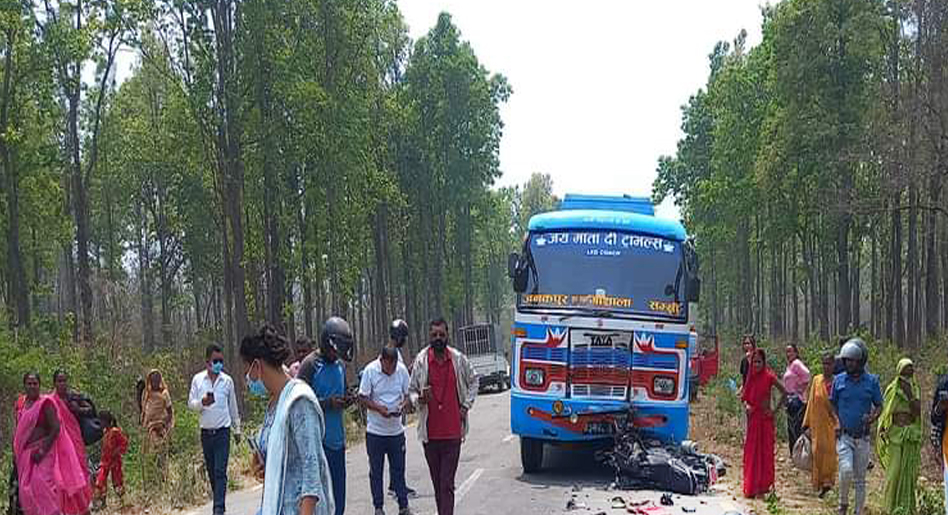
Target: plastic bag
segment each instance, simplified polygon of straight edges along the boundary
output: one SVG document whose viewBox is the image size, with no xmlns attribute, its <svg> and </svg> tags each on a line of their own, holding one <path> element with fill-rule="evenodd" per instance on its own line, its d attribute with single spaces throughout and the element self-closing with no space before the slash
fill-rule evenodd
<svg viewBox="0 0 948 515">
<path fill-rule="evenodd" d="M 812 447 L 810 439 L 805 433 L 799 437 L 793 447 L 792 458 L 793 463 L 799 470 L 810 471 L 812 467 Z"/>
</svg>

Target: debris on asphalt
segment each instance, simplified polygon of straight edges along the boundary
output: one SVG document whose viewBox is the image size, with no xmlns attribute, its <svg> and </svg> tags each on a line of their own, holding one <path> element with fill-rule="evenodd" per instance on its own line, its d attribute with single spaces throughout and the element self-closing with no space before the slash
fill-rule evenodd
<svg viewBox="0 0 948 515">
<path fill-rule="evenodd" d="M 617 496 L 618 497 L 614 497 L 611 501 L 611 507 L 614 509 L 622 509 L 626 508 L 626 504 L 625 500 L 621 497 Z"/>
<path fill-rule="evenodd" d="M 571 499 L 567 502 L 566 509 L 568 511 L 579 510 L 584 509 L 588 509 L 587 505 L 581 502 L 577 502 L 573 499 Z"/>
<path fill-rule="evenodd" d="M 726 473 L 725 462 L 720 458 L 710 454 L 699 453 L 695 442 L 685 442 L 684 446 L 646 437 L 631 422 L 636 418 L 630 413 L 622 424 L 617 421 L 613 448 L 597 453 L 597 460 L 613 468 L 616 474 L 616 487 L 625 490 L 648 489 L 687 495 L 694 495 L 707 492 L 717 479 Z"/>
</svg>

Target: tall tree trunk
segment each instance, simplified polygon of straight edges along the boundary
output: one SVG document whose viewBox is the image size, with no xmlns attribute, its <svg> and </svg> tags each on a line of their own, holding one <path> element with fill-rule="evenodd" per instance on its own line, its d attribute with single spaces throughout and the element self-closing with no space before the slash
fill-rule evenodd
<svg viewBox="0 0 948 515">
<path fill-rule="evenodd" d="M 233 307 L 233 331 L 227 344 L 230 349 L 229 356 L 232 363 L 236 344 L 235 334 L 241 337 L 250 333 L 246 293 L 246 281 L 244 265 L 243 183 L 243 165 L 240 139 L 242 135 L 239 125 L 240 109 L 240 86 L 238 82 L 237 63 L 235 47 L 238 30 L 233 0 L 216 0 L 212 8 L 214 22 L 216 47 L 218 51 L 216 94 L 218 117 L 218 150 L 220 158 L 218 171 L 223 195 L 224 218 L 230 238 L 230 248 L 226 249 L 229 260 L 224 263 L 229 270 L 229 305 Z M 243 383 L 238 373 L 237 382 Z"/>
<path fill-rule="evenodd" d="M 926 305 L 925 315 L 926 337 L 933 338 L 938 334 L 940 309 L 939 286 L 939 276 L 940 278 L 937 232 L 938 221 L 936 212 L 932 208 L 939 205 L 941 193 L 941 179 L 939 171 L 935 170 L 929 182 L 929 208 L 927 212 L 926 261 L 926 287 L 925 291 Z"/>
<path fill-rule="evenodd" d="M 792 299 L 792 318 L 791 329 L 793 341 L 800 341 L 799 321 L 800 305 L 798 279 L 797 273 L 798 267 L 796 246 L 797 242 L 796 238 L 790 237 L 791 244 L 789 256 L 790 260 Z"/>
<path fill-rule="evenodd" d="M 300 267 L 299 277 L 303 294 L 303 307 L 304 331 L 307 338 L 313 339 L 313 309 L 312 286 L 312 279 L 309 260 L 310 250 L 310 245 L 308 245 L 308 231 L 306 225 L 306 214 L 304 208 L 304 199 L 302 194 L 297 194 L 298 186 L 296 183 L 292 189 L 294 196 L 297 200 L 297 219 L 299 235 L 300 239 L 299 243 Z M 296 178 L 296 172 L 291 176 Z"/>
<path fill-rule="evenodd" d="M 139 201 L 135 208 L 138 221 L 138 231 L 137 244 L 139 285 L 141 301 L 141 309 L 143 348 L 146 353 L 152 352 L 155 348 L 154 314 L 152 293 L 150 249 L 151 245 L 148 236 L 147 216 L 144 208 Z"/>
<path fill-rule="evenodd" d="M 26 271 L 24 267 L 20 241 L 19 176 L 15 161 L 13 150 L 7 140 L 7 133 L 10 127 L 10 104 L 14 102 L 15 90 L 13 83 L 14 68 L 13 55 L 16 42 L 16 30 L 7 30 L 3 70 L 3 89 L 0 101 L 0 128 L 3 132 L 0 136 L 0 156 L 3 168 L 0 178 L 0 189 L 6 192 L 7 216 L 7 236 L 8 296 L 7 305 L 13 308 L 10 314 L 10 323 L 17 327 L 28 327 L 30 323 L 30 305 Z"/>
<path fill-rule="evenodd" d="M 387 204 L 380 202 L 376 208 L 375 219 L 375 225 L 373 233 L 374 243 L 375 277 L 373 299 L 376 306 L 376 317 L 374 321 L 375 327 L 382 328 L 387 326 L 389 316 L 387 303 L 388 291 L 387 283 L 390 278 L 387 272 L 386 265 L 388 251 L 387 246 L 387 234 L 388 221 Z"/>
<path fill-rule="evenodd" d="M 878 286 L 879 270 L 878 237 L 877 233 L 878 227 L 877 223 L 873 221 L 871 233 L 871 253 L 870 276 L 870 320 L 871 334 L 876 338 L 880 337 L 880 315 L 878 307 L 879 299 L 879 290 Z"/>
<path fill-rule="evenodd" d="M 902 257 L 902 225 L 901 214 L 898 201 L 892 212 L 892 222 L 891 275 L 890 279 L 891 283 L 889 295 L 892 306 L 892 323 L 893 329 L 890 337 L 901 347 L 906 343 L 905 326 L 905 313 L 903 300 L 902 277 L 903 268 Z"/>
<path fill-rule="evenodd" d="M 909 196 L 910 208 L 909 208 L 907 261 L 908 283 L 908 315 L 907 342 L 911 348 L 916 348 L 918 344 L 918 301 L 917 291 L 918 281 L 918 231 L 917 227 L 918 215 L 918 205 L 919 195 L 913 179 L 910 189 Z"/>
<path fill-rule="evenodd" d="M 79 96 L 79 87 L 77 83 L 74 91 L 70 92 L 68 100 L 68 137 L 71 161 L 73 200 L 73 210 L 76 227 L 76 236 L 77 283 L 79 294 L 79 336 L 82 341 L 89 343 L 93 337 L 92 327 L 93 303 L 91 284 L 91 269 L 89 257 L 89 240 L 90 230 L 89 223 L 87 190 L 83 174 L 80 153 L 79 118 L 80 101 Z"/>
<path fill-rule="evenodd" d="M 751 262 L 749 239 L 749 230 L 746 219 L 738 223 L 737 234 L 737 242 L 740 255 L 739 278 L 740 287 L 738 313 L 738 323 L 744 333 L 751 332 L 754 330 L 754 323 L 751 302 L 753 294 Z"/>
<path fill-rule="evenodd" d="M 820 282 L 819 313 L 820 333 L 821 341 L 829 341 L 831 332 L 830 313 L 830 296 L 829 289 L 830 274 L 826 269 L 827 263 L 831 260 L 824 249 L 824 245 L 819 242 L 816 247 L 820 250 L 816 253 L 819 257 L 819 271 L 818 275 Z"/>
<path fill-rule="evenodd" d="M 851 328 L 857 331 L 861 325 L 861 314 L 860 310 L 861 302 L 861 267 L 862 237 L 857 235 L 853 239 L 852 263 L 851 274 L 852 278 L 850 283 L 851 291 L 851 307 L 852 311 L 851 318 Z"/>
</svg>

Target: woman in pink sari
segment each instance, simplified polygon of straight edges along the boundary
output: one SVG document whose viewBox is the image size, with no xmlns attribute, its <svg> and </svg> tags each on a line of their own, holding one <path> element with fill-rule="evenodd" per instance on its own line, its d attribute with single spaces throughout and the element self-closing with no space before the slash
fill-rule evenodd
<svg viewBox="0 0 948 515">
<path fill-rule="evenodd" d="M 68 375 L 63 370 L 56 370 L 53 375 L 54 387 L 51 397 L 55 402 L 63 430 L 72 441 L 77 455 L 89 478 L 89 470 L 86 452 L 78 417 L 87 411 L 91 411 L 91 407 L 81 402 L 78 395 L 69 389 Z"/>
<path fill-rule="evenodd" d="M 14 450 L 18 476 L 19 500 L 25 515 L 87 515 L 91 497 L 91 488 L 88 481 L 88 472 L 83 463 L 79 461 L 72 439 L 65 434 L 59 411 L 53 396 L 39 396 L 40 381 L 37 374 L 30 373 L 23 376 L 26 395 L 24 405 L 19 413 L 14 441 Z"/>
</svg>

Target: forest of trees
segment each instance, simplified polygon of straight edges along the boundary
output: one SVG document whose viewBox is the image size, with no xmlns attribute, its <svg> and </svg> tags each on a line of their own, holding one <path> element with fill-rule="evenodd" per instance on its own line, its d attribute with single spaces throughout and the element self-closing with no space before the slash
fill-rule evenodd
<svg viewBox="0 0 948 515">
<path fill-rule="evenodd" d="M 654 194 L 657 201 L 673 195 L 700 250 L 704 283 L 703 309 L 709 329 L 732 328 L 782 338 L 832 337 L 859 331 L 913 348 L 948 329 L 948 200 L 942 191 L 948 174 L 948 2 L 941 0 L 786 0 L 763 9 L 762 44 L 748 49 L 742 32 L 733 43 L 719 43 L 711 54 L 707 85 L 692 96 L 683 108 L 683 133 L 675 155 L 660 158 Z"/>
<path fill-rule="evenodd" d="M 0 27 L 2 87 L 0 99 L 0 181 L 3 239 L 0 275 L 7 324 L 19 331 L 71 332 L 74 341 L 89 343 L 105 338 L 142 346 L 145 351 L 177 348 L 199 338 L 233 343 L 262 321 L 272 323 L 292 338 L 317 335 L 323 319 L 335 313 L 349 319 L 360 343 L 378 345 L 392 317 L 405 317 L 420 339 L 429 316 L 443 315 L 456 325 L 476 321 L 498 322 L 511 299 L 505 260 L 520 236 L 522 195 L 528 210 L 551 205 L 550 177 L 537 174 L 525 188 L 492 188 L 499 175 L 500 107 L 513 91 L 503 76 L 487 71 L 445 13 L 419 41 L 411 42 L 396 3 L 390 0 L 65 0 L 54 2 L 3 0 Z M 116 76 L 121 62 L 134 62 L 129 79 L 118 83 Z"/>
</svg>

